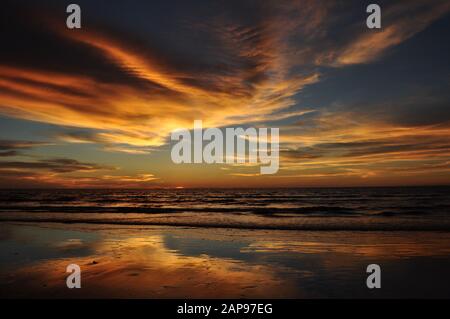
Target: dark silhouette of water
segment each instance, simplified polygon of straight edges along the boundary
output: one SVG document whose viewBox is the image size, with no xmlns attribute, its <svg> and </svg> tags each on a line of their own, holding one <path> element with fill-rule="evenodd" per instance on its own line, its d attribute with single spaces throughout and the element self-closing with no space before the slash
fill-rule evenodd
<svg viewBox="0 0 450 319">
<path fill-rule="evenodd" d="M 391 230 L 450 230 L 450 187 L 436 187 L 339 188 L 269 189 L 179 189 L 129 190 L 0 190 L 0 220 L 29 221 L 102 223 L 127 224 L 157 224 L 187 226 L 253 228 L 343 230 L 349 229 L 356 230 Z"/>
</svg>

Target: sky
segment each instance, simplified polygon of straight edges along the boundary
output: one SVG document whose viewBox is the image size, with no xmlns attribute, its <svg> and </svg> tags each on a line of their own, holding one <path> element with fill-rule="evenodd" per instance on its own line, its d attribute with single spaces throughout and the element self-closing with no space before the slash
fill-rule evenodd
<svg viewBox="0 0 450 319">
<path fill-rule="evenodd" d="M 382 11 L 382 28 L 378 30 L 366 28 L 366 8 L 372 1 L 245 0 L 191 1 L 76 1 L 81 8 L 82 29 L 66 28 L 66 7 L 75 1 L 7 1 L 2 1 L 0 32 L 2 41 L 0 53 L 0 188 L 49 188 L 264 187 L 302 187 L 438 185 L 450 184 L 450 40 L 450 2 L 437 0 L 377 1 Z M 194 120 L 203 120 L 203 127 L 275 127 L 280 129 L 280 168 L 275 175 L 260 175 L 260 166 L 253 164 L 174 164 L 170 156 L 172 131 L 181 128 L 192 129 Z"/>
</svg>

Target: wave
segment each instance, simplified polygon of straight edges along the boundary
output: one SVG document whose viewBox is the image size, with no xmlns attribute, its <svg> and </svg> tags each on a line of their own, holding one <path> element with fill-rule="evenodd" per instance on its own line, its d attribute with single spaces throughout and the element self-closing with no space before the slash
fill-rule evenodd
<svg viewBox="0 0 450 319">
<path fill-rule="evenodd" d="M 0 190 L 0 221 L 79 223 L 139 225 L 159 225 L 193 227 L 208 227 L 262 229 L 333 230 L 448 230 L 450 222 L 450 187 L 417 188 L 374 188 L 312 189 L 241 190 L 237 189 L 177 190 Z"/>
<path fill-rule="evenodd" d="M 274 224 L 236 223 L 199 221 L 195 222 L 159 221 L 155 220 L 151 221 L 142 221 L 130 219 L 114 219 L 106 220 L 79 218 L 75 219 L 66 218 L 30 218 L 8 217 L 6 218 L 0 218 L 0 221 L 5 222 L 36 223 L 82 224 L 113 225 L 140 226 L 166 226 L 181 227 L 204 228 L 246 229 L 253 230 L 259 229 L 264 230 L 285 230 L 308 231 L 442 231 L 446 232 L 450 231 L 450 223 L 431 223 L 425 224 L 421 223 L 409 224 L 374 224 L 360 223 L 340 224 L 326 223 L 292 224 Z"/>
<path fill-rule="evenodd" d="M 225 213 L 234 214 L 245 213 L 259 215 L 275 216 L 292 214 L 293 215 L 310 215 L 333 216 L 343 216 L 347 215 L 354 216 L 363 215 L 363 212 L 350 208 L 335 206 L 325 206 L 293 207 L 262 207 L 240 206 L 231 205 L 227 207 L 214 206 L 210 207 L 156 207 L 122 206 L 69 206 L 49 205 L 29 206 L 12 205 L 8 206 L 0 206 L 0 212 L 26 212 L 69 213 L 86 213 L 90 212 L 97 213 L 124 213 L 153 214 L 186 213 Z"/>
</svg>

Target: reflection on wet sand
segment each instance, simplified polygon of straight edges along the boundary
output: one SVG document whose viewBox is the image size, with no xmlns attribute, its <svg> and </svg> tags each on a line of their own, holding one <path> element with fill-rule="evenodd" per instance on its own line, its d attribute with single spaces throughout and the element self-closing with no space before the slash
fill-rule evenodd
<svg viewBox="0 0 450 319">
<path fill-rule="evenodd" d="M 430 256 L 443 256 L 450 255 L 450 243 L 448 241 L 443 241 L 438 238 L 429 238 L 425 237 L 422 242 L 418 236 L 413 242 L 410 238 L 399 237 L 393 237 L 390 241 L 384 237 L 376 238 L 377 233 L 373 234 L 365 234 L 372 236 L 368 238 L 359 238 L 360 242 L 365 240 L 372 239 L 374 243 L 355 243 L 349 242 L 345 243 L 323 242 L 301 242 L 297 241 L 281 242 L 272 242 L 260 241 L 252 243 L 242 251 L 251 252 L 267 253 L 274 252 L 278 253 L 283 252 L 311 254 L 319 254 L 327 251 L 336 253 L 349 254 L 366 257 L 374 257 L 386 260 L 398 258 L 405 258 Z"/>
<path fill-rule="evenodd" d="M 47 225 L 41 226 L 2 224 L 0 243 L 1 252 L 0 283 L 2 297 L 79 297 L 97 298 L 106 297 L 123 298 L 261 298 L 346 297 L 407 297 L 426 294 L 433 287 L 434 296 L 449 296 L 445 282 L 449 277 L 445 270 L 450 264 L 450 233 L 412 232 L 394 233 L 372 232 L 323 232 L 216 230 L 212 232 L 204 229 L 163 227 L 111 227 Z M 370 262 L 382 265 L 385 282 L 382 291 L 369 291 L 365 286 L 365 268 Z M 71 263 L 79 264 L 82 270 L 82 288 L 69 290 L 66 286 L 66 266 Z M 411 291 L 411 285 L 408 281 L 412 276 L 416 279 L 417 291 Z"/>
</svg>

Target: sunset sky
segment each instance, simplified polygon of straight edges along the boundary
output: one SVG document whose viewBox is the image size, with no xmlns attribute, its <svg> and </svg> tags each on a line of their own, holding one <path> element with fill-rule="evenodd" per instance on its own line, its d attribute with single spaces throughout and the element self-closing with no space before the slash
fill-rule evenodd
<svg viewBox="0 0 450 319">
<path fill-rule="evenodd" d="M 376 1 L 382 7 L 382 30 L 371 30 L 366 27 L 366 6 L 375 1 L 262 1 L 231 0 L 207 1 L 28 1 L 2 1 L 0 32 L 0 188 L 45 187 L 252 187 L 421 185 L 450 184 L 450 2 L 445 0 Z M 203 127 L 280 127 L 280 169 L 276 175 L 261 175 L 258 165 L 194 164 L 172 164 L 170 132 L 178 128 L 192 128 L 194 120 L 203 120 Z M 78 3 L 82 10 L 82 28 L 77 30 L 66 29 L 66 5 Z"/>
</svg>

